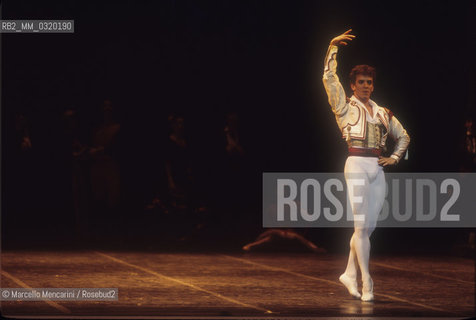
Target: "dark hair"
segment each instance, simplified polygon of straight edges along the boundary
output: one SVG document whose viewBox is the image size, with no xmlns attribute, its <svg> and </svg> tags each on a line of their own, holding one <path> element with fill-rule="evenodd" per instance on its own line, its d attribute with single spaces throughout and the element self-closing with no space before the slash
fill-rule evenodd
<svg viewBox="0 0 476 320">
<path fill-rule="evenodd" d="M 376 72 L 374 67 L 367 65 L 356 65 L 351 71 L 349 76 L 350 78 L 351 84 L 355 84 L 356 78 L 358 74 L 363 75 L 372 77 L 372 78 L 375 83 L 376 76 Z"/>
</svg>

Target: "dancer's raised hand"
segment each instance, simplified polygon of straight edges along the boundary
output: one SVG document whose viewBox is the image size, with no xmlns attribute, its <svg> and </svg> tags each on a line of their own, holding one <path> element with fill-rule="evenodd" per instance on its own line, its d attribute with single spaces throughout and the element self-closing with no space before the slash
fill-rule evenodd
<svg viewBox="0 0 476 320">
<path fill-rule="evenodd" d="M 340 46 L 341 45 L 346 45 L 355 38 L 355 37 L 356 36 L 349 33 L 353 30 L 351 29 L 348 30 L 339 36 L 337 36 L 331 40 L 330 45 Z"/>
</svg>

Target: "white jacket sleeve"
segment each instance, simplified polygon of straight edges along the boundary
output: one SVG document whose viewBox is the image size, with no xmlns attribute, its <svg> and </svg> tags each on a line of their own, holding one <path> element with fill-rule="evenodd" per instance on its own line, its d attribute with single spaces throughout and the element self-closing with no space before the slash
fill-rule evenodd
<svg viewBox="0 0 476 320">
<path fill-rule="evenodd" d="M 328 49 L 325 60 L 323 79 L 324 86 L 326 90 L 328 97 L 328 101 L 332 108 L 332 110 L 337 117 L 343 116 L 348 110 L 348 105 L 346 102 L 346 95 L 344 90 L 342 86 L 336 73 L 337 66 L 336 55 L 339 47 L 331 45 Z"/>
<path fill-rule="evenodd" d="M 410 141 L 410 137 L 406 131 L 396 117 L 392 116 L 389 123 L 389 134 L 396 142 L 393 154 L 390 156 L 398 162 L 404 155 L 409 145 Z"/>
</svg>

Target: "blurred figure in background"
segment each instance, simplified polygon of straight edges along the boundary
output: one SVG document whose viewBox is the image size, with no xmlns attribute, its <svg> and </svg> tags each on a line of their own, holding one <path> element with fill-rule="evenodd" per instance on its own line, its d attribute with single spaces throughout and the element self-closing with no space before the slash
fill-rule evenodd
<svg viewBox="0 0 476 320">
<path fill-rule="evenodd" d="M 249 199 L 247 193 L 249 189 L 246 185 L 248 173 L 246 169 L 246 153 L 241 141 L 239 115 L 235 112 L 230 112 L 225 115 L 225 123 L 223 131 L 225 140 L 225 155 L 222 167 L 221 180 L 222 189 L 220 189 L 221 213 L 219 217 L 221 219 L 220 224 L 228 232 L 233 234 L 243 227 L 237 225 L 237 221 L 247 221 L 247 215 L 251 215 L 247 211 Z"/>
<path fill-rule="evenodd" d="M 3 189 L 2 218 L 2 228 L 3 236 L 8 235 L 15 227 L 29 223 L 35 224 L 30 219 L 24 221 L 33 202 L 36 191 L 36 185 L 32 183 L 35 170 L 35 163 L 32 156 L 34 151 L 30 135 L 30 128 L 27 117 L 22 113 L 17 113 L 6 117 L 11 121 L 7 121 L 4 128 L 5 132 L 4 137 L 5 141 L 4 152 L 4 156 L 8 153 L 8 157 L 4 157 L 2 170 L 3 175 L 2 180 L 8 187 Z"/>
<path fill-rule="evenodd" d="M 462 157 L 460 167 L 460 171 L 465 172 L 474 172 L 476 168 L 476 138 L 474 134 L 473 123 L 473 119 L 470 117 L 468 117 L 465 122 L 465 130 L 464 143 L 462 149 Z"/>
<path fill-rule="evenodd" d="M 239 118 L 237 112 L 231 112 L 226 115 L 225 126 L 224 130 L 226 139 L 226 151 L 229 157 L 237 157 L 244 156 L 245 153 L 243 148 L 240 143 L 239 128 Z"/>
<path fill-rule="evenodd" d="M 467 117 L 465 121 L 464 128 L 465 132 L 463 142 L 461 148 L 461 153 L 460 172 L 475 172 L 476 166 L 476 138 L 474 133 L 473 122 L 472 117 Z M 467 241 L 465 238 L 465 243 L 462 248 L 467 248 L 474 252 L 476 245 L 476 234 L 474 231 L 470 231 L 467 235 Z"/>
<path fill-rule="evenodd" d="M 170 205 L 176 209 L 186 209 L 190 207 L 192 185 L 193 181 L 190 150 L 185 137 L 185 122 L 183 117 L 174 114 L 168 115 L 168 120 L 170 131 L 167 142 L 165 167 L 167 179 L 170 198 Z"/>
<path fill-rule="evenodd" d="M 63 129 L 67 147 L 68 158 L 71 164 L 71 176 L 72 198 L 74 217 L 74 225 L 76 240 L 79 242 L 87 238 L 88 232 L 88 222 L 89 212 L 88 208 L 90 193 L 90 173 L 88 154 L 88 147 L 83 143 L 84 137 L 82 137 L 79 122 L 77 109 L 73 107 L 69 107 L 62 113 Z"/>
<path fill-rule="evenodd" d="M 16 114 L 15 123 L 16 138 L 18 142 L 18 145 L 23 152 L 25 152 L 31 149 L 32 145 L 29 132 L 28 122 L 26 118 L 23 114 Z"/>
<path fill-rule="evenodd" d="M 118 159 L 119 137 L 121 126 L 114 117 L 114 109 L 111 100 L 104 100 L 102 107 L 101 105 L 102 121 L 92 131 L 91 147 L 87 150 L 91 160 L 91 189 L 93 197 L 95 213 L 101 224 L 105 222 L 107 226 L 111 226 L 111 222 L 118 219 L 117 212 L 120 201 L 120 191 L 121 187 L 120 168 Z"/>
</svg>

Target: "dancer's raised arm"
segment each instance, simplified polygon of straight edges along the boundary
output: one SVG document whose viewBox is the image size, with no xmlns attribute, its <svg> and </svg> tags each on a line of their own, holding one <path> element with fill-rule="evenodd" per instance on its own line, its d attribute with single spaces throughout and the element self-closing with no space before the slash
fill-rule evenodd
<svg viewBox="0 0 476 320">
<path fill-rule="evenodd" d="M 338 46 L 346 45 L 356 37 L 349 33 L 353 30 L 351 28 L 344 33 L 332 39 L 326 55 L 324 69 L 323 81 L 331 107 L 336 116 L 341 116 L 347 112 L 345 92 L 336 73 L 337 65 L 336 57 L 338 49 Z"/>
</svg>

